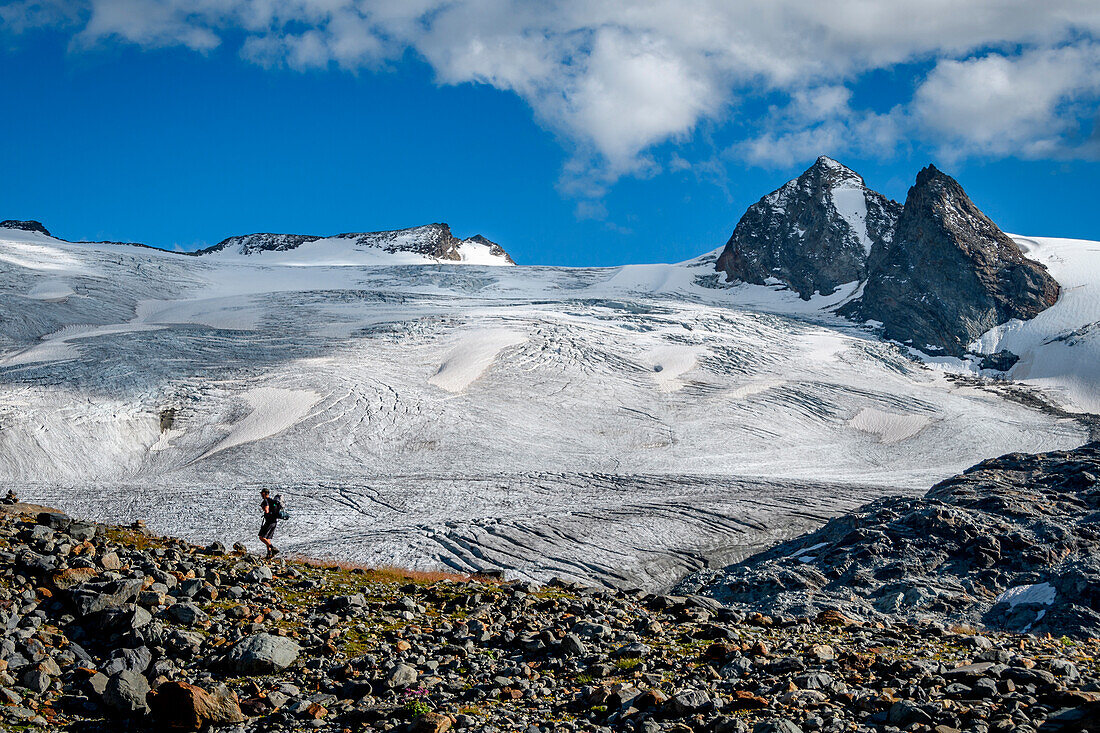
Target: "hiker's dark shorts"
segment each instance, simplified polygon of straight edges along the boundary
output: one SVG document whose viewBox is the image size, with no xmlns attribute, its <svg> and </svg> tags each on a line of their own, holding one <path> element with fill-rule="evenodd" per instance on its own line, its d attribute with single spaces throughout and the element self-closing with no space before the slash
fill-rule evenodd
<svg viewBox="0 0 1100 733">
<path fill-rule="evenodd" d="M 272 539 L 277 524 L 277 520 L 270 521 L 264 521 L 259 532 L 259 537 L 268 540 Z"/>
</svg>

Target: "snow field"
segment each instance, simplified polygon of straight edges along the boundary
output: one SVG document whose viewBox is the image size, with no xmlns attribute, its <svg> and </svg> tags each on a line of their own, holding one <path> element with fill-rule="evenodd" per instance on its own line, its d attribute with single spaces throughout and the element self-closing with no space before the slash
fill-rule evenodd
<svg viewBox="0 0 1100 733">
<path fill-rule="evenodd" d="M 295 519 L 279 530 L 283 548 L 370 562 L 466 569 L 499 567 L 526 578 L 554 575 L 660 589 L 707 562 L 728 562 L 880 495 L 923 492 L 932 483 L 995 453 L 1070 447 L 1088 438 L 1078 422 L 1001 398 L 991 382 L 960 383 L 827 311 L 858 292 L 858 282 L 807 302 L 778 287 L 720 286 L 705 257 L 683 264 L 601 269 L 459 267 L 342 261 L 322 246 L 314 263 L 305 244 L 292 258 L 188 257 L 119 246 L 67 244 L 29 233 L 0 233 L 0 302 L 16 304 L 20 318 L 0 321 L 0 478 L 22 494 L 92 518 L 148 521 L 154 529 L 199 540 L 252 541 L 256 528 L 251 503 L 262 484 L 291 499 Z M 1060 400 L 1086 399 L 1097 391 L 1090 365 L 1067 357 L 1046 378 Z M 1080 331 L 1091 316 L 1091 285 L 1085 281 L 1048 312 L 1056 328 Z M 1035 336 L 1029 358 L 1041 367 L 1051 344 Z M 1086 329 L 1056 348 L 1077 349 L 1092 342 Z M 63 299 L 27 297 L 30 292 L 59 294 L 62 280 L 76 293 Z M 175 424 L 162 431 L 160 414 L 174 409 Z"/>
</svg>

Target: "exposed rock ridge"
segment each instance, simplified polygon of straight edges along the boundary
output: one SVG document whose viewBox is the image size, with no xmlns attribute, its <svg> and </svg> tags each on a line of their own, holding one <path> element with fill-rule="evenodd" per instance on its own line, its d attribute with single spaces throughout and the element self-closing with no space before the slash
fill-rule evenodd
<svg viewBox="0 0 1100 733">
<path fill-rule="evenodd" d="M 335 238 L 353 241 L 358 246 L 377 248 L 388 253 L 414 253 L 439 261 L 463 261 L 461 246 L 470 244 L 488 247 L 490 256 L 500 258 L 510 264 L 515 264 L 509 254 L 498 244 L 479 234 L 465 239 L 455 237 L 447 223 L 435 223 L 416 227 L 389 231 L 345 233 L 331 236 L 273 233 L 256 233 L 229 237 L 212 246 L 194 251 L 165 250 L 140 243 L 109 241 L 85 242 L 80 243 L 135 246 L 188 256 L 196 256 L 225 251 L 243 255 L 292 250 L 311 242 Z M 36 221 L 6 220 L 0 222 L 0 228 L 37 232 L 52 237 L 44 225 Z"/>
<path fill-rule="evenodd" d="M 894 238 L 871 252 L 868 281 L 861 298 L 842 309 L 841 314 L 882 322 L 885 336 L 923 349 L 962 355 L 976 338 L 993 327 L 1012 319 L 1030 320 L 1058 300 L 1059 286 L 1042 265 L 1027 259 L 1017 244 L 973 204 L 957 181 L 930 165 L 919 173 L 898 220 Z"/>
<path fill-rule="evenodd" d="M 750 207 L 740 220 L 715 265 L 731 279 L 757 284 L 782 281 L 806 299 L 816 292 L 831 294 L 840 284 L 866 280 L 868 257 L 873 248 L 889 241 L 901 206 L 869 188 L 857 173 L 827 156 L 821 156 L 808 170 Z"/>
<path fill-rule="evenodd" d="M 902 616 L 914 620 L 925 618 L 984 625 L 996 630 L 1100 638 L 1100 441 L 1072 450 L 1033 455 L 1010 454 L 983 462 L 931 488 L 923 498 L 894 498 L 877 501 L 828 522 L 819 530 L 719 571 L 699 574 L 683 582 L 682 590 L 704 588 L 721 602 L 770 612 L 808 614 L 831 608 L 866 619 Z"/>
<path fill-rule="evenodd" d="M 42 223 L 34 220 L 5 220 L 0 222 L 0 228 L 12 229 L 26 231 L 37 232 L 51 237 L 50 233 Z"/>
<path fill-rule="evenodd" d="M 314 235 L 259 233 L 230 237 L 215 245 L 195 253 L 200 255 L 215 252 L 228 251 L 244 255 L 251 255 L 263 252 L 292 250 L 310 242 L 335 238 L 354 241 L 356 245 L 377 248 L 389 253 L 410 252 L 438 260 L 462 261 L 460 246 L 470 243 L 489 246 L 491 255 L 505 258 L 509 263 L 513 262 L 509 255 L 497 244 L 480 235 L 464 239 L 455 238 L 447 223 L 436 223 L 407 229 L 372 232 L 343 233 L 330 237 Z"/>
</svg>

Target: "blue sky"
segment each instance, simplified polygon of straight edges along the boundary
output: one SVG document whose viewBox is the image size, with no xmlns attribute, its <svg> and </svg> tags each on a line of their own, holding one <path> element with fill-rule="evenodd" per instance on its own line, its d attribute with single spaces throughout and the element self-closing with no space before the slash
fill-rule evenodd
<svg viewBox="0 0 1100 733">
<path fill-rule="evenodd" d="M 198 15 L 178 3 L 153 0 L 92 0 L 85 2 L 0 2 L 0 148 L 8 173 L 0 178 L 0 218 L 36 218 L 62 238 L 120 240 L 191 249 L 251 231 L 327 233 L 388 229 L 446 220 L 460 237 L 482 232 L 526 264 L 596 265 L 683 260 L 723 244 L 747 205 L 801 171 L 819 154 L 830 154 L 862 173 L 871 186 L 900 201 L 921 166 L 931 161 L 957 177 L 978 204 L 1006 230 L 1018 233 L 1100 239 L 1094 201 L 1100 190 L 1100 144 L 1093 126 L 1098 112 L 1100 15 L 1079 2 L 1026 19 L 1019 3 L 974 0 L 988 11 L 952 39 L 934 27 L 899 40 L 895 17 L 857 34 L 793 0 L 780 26 L 758 28 L 749 42 L 630 13 L 639 4 L 622 1 L 618 17 L 588 17 L 572 3 L 538 4 L 551 15 L 523 14 L 505 0 L 470 0 L 465 16 L 426 1 L 412 18 L 367 0 L 333 0 L 308 13 L 309 0 L 260 19 L 245 0 L 209 0 L 218 10 Z M 786 34 L 800 11 L 800 22 L 821 34 L 815 47 L 792 53 Z M 700 1 L 675 14 L 724 21 L 722 6 Z"/>
</svg>

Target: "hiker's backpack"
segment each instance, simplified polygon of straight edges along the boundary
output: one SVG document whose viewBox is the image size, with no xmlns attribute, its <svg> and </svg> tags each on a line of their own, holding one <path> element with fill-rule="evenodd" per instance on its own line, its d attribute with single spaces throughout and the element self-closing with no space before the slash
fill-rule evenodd
<svg viewBox="0 0 1100 733">
<path fill-rule="evenodd" d="M 276 495 L 273 501 L 273 512 L 275 519 L 282 520 L 289 519 L 289 515 L 286 511 L 281 500 L 281 495 Z"/>
</svg>

